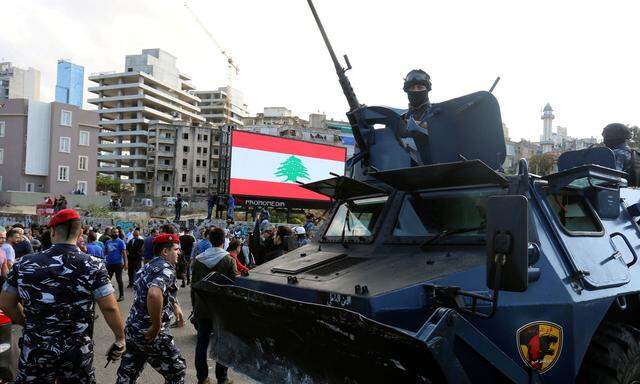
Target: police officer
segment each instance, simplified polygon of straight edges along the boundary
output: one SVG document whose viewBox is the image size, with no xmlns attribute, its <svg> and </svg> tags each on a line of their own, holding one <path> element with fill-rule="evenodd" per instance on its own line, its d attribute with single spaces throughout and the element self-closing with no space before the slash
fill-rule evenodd
<svg viewBox="0 0 640 384">
<path fill-rule="evenodd" d="M 133 304 L 125 328 L 127 343 L 127 348 L 118 370 L 117 384 L 135 383 L 147 362 L 164 377 L 166 384 L 180 384 L 184 383 L 186 367 L 185 361 L 168 330 L 174 315 L 179 327 L 184 326 L 184 318 L 176 297 L 177 290 L 175 266 L 180 252 L 178 234 L 162 234 L 155 237 L 153 241 L 155 257 L 141 269 L 136 277 L 134 287 L 135 292 Z"/>
<path fill-rule="evenodd" d="M 410 71 L 405 78 L 403 89 L 407 95 L 409 102 L 409 108 L 407 112 L 407 117 L 413 117 L 414 120 L 419 123 L 425 119 L 427 111 L 431 107 L 428 94 L 431 90 L 431 83 L 429 75 L 424 71 L 420 69 L 416 69 Z"/>
<path fill-rule="evenodd" d="M 632 171 L 632 152 L 629 146 L 629 140 L 631 137 L 631 131 L 626 125 L 619 123 L 611 123 L 604 128 L 602 134 L 605 146 L 609 148 L 614 152 L 617 170 L 625 171 L 631 175 Z"/>
<path fill-rule="evenodd" d="M 22 351 L 20 357 L 16 383 L 95 383 L 95 373 L 93 367 L 93 343 L 91 339 L 94 301 L 98 304 L 107 323 L 113 332 L 116 340 L 109 350 L 109 359 L 117 360 L 125 350 L 124 327 L 110 281 L 104 264 L 101 260 L 80 252 L 75 243 L 82 233 L 80 216 L 73 209 L 63 209 L 56 213 L 49 222 L 53 246 L 45 251 L 24 256 L 12 266 L 0 297 L 0 309 L 10 316 L 14 323 L 24 325 Z"/>
</svg>

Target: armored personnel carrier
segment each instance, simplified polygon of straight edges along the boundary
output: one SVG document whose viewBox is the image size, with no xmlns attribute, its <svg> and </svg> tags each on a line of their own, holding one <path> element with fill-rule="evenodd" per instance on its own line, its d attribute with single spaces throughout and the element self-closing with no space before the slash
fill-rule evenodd
<svg viewBox="0 0 640 384">
<path fill-rule="evenodd" d="M 331 197 L 334 203 L 317 241 L 262 265 L 232 282 L 215 272 L 195 287 L 197 294 L 206 297 L 215 325 L 213 348 L 215 358 L 263 383 L 438 383 L 547 382 L 640 383 L 639 269 L 636 252 L 639 242 L 640 190 L 628 187 L 625 173 L 615 170 L 614 154 L 604 147 L 562 154 L 556 173 L 543 177 L 529 173 L 526 160 L 520 160 L 517 175 L 506 175 L 500 170 L 506 155 L 498 100 L 489 92 L 479 92 L 433 105 L 426 118 L 427 129 L 405 116 L 403 110 L 359 104 L 342 67 L 337 60 L 310 0 L 308 1 L 328 47 L 350 107 L 348 114 L 359 150 L 350 161 L 350 177 L 338 176 L 304 185 L 308 189 Z"/>
</svg>

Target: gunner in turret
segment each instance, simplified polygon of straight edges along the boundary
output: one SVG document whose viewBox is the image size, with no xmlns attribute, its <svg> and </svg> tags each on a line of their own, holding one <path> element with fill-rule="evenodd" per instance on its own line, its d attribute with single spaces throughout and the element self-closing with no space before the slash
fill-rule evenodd
<svg viewBox="0 0 640 384">
<path fill-rule="evenodd" d="M 431 85 L 430 76 L 424 71 L 420 69 L 413 69 L 405 76 L 403 89 L 407 94 L 409 102 L 409 108 L 406 117 L 411 117 L 422 126 L 426 129 L 426 122 L 424 127 L 422 122 L 423 122 L 431 105 L 428 94 L 431 90 Z"/>
</svg>

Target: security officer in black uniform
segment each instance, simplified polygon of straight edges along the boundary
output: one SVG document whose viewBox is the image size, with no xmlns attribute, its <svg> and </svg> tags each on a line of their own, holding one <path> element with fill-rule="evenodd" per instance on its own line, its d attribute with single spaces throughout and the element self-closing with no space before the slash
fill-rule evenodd
<svg viewBox="0 0 640 384">
<path fill-rule="evenodd" d="M 120 313 L 104 263 L 99 259 L 80 252 L 76 245 L 76 241 L 82 233 L 80 216 L 73 209 L 64 209 L 55 214 L 49 222 L 53 246 L 45 251 L 24 256 L 12 266 L 0 297 L 0 309 L 11 317 L 14 323 L 24 325 L 22 352 L 20 356 L 16 383 L 95 383 L 95 372 L 93 366 L 93 342 L 91 338 L 95 302 L 97 302 L 107 323 L 112 330 L 116 340 L 109 350 L 109 359 L 117 360 L 125 350 L 124 328 Z"/>
<path fill-rule="evenodd" d="M 602 134 L 605 146 L 609 148 L 614 152 L 616 163 L 616 169 L 627 172 L 631 171 L 632 161 L 632 152 L 629 146 L 629 139 L 631 139 L 631 131 L 626 125 L 619 123 L 611 123 L 604 128 Z"/>
<path fill-rule="evenodd" d="M 186 363 L 169 332 L 169 327 L 174 317 L 181 328 L 184 324 L 184 317 L 177 300 L 176 272 L 175 267 L 180 253 L 179 236 L 175 234 L 166 233 L 155 237 L 153 241 L 154 257 L 137 273 L 134 285 L 134 301 L 126 325 L 127 348 L 117 373 L 117 384 L 134 384 L 142 371 L 147 362 L 164 377 L 166 384 L 184 384 L 186 369 Z"/>
<path fill-rule="evenodd" d="M 431 90 L 431 83 L 430 76 L 424 71 L 420 69 L 413 69 L 405 76 L 403 89 L 407 95 L 409 102 L 409 108 L 407 112 L 407 117 L 411 117 L 424 128 L 427 128 L 421 123 L 426 118 L 427 112 L 431 105 L 428 94 Z"/>
</svg>

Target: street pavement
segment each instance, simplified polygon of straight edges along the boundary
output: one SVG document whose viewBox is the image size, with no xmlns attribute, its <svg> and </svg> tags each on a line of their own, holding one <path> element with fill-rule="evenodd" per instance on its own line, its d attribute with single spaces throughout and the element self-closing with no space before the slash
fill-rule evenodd
<svg viewBox="0 0 640 384">
<path fill-rule="evenodd" d="M 96 369 L 96 375 L 97 383 L 114 383 L 119 362 L 111 363 L 105 369 L 106 359 L 105 355 L 107 350 L 113 342 L 113 335 L 98 309 L 97 313 L 101 315 L 95 322 L 94 336 L 95 346 L 95 352 L 94 365 Z M 196 331 L 190 322 L 186 321 L 185 327 L 179 328 L 174 328 L 170 330 L 186 361 L 187 365 L 186 384 L 197 383 L 194 361 L 196 341 Z M 147 364 L 137 383 L 142 384 L 155 384 L 162 383 L 163 379 L 151 366 Z M 186 317 L 191 313 L 190 286 L 179 288 L 178 295 L 179 302 Z M 126 320 L 132 304 L 132 288 L 125 288 L 125 300 L 119 304 L 123 320 Z M 229 378 L 236 384 L 252 384 L 256 382 L 243 375 L 229 370 Z M 215 362 L 209 358 L 209 376 L 215 384 L 215 375 L 214 370 Z M 127 276 L 123 276 L 126 285 Z"/>
</svg>

